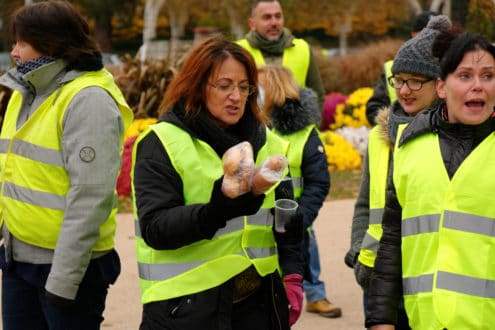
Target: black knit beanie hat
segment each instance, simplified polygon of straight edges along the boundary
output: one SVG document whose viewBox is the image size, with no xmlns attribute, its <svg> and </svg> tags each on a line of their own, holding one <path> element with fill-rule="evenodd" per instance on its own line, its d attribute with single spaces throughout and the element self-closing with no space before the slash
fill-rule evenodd
<svg viewBox="0 0 495 330">
<path fill-rule="evenodd" d="M 432 17 L 426 27 L 417 35 L 404 43 L 395 56 L 391 70 L 394 75 L 397 73 L 406 73 L 422 75 L 433 79 L 440 76 L 440 69 L 438 59 L 433 56 L 431 48 L 435 39 L 442 31 L 446 31 L 451 28 L 452 24 L 449 18 L 443 14 L 438 16 Z"/>
</svg>

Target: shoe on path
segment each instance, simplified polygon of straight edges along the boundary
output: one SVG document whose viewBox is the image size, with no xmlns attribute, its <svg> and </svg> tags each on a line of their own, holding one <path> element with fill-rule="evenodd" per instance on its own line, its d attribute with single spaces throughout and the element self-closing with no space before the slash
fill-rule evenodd
<svg viewBox="0 0 495 330">
<path fill-rule="evenodd" d="M 316 301 L 312 302 L 308 302 L 306 306 L 306 311 L 312 313 L 317 313 L 324 317 L 331 318 L 337 318 L 341 317 L 342 313 L 341 308 L 338 307 L 326 299 Z"/>
</svg>

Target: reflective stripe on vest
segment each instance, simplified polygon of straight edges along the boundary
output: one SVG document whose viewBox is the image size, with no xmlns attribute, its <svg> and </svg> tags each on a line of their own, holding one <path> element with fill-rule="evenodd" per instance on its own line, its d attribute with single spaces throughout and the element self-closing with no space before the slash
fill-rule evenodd
<svg viewBox="0 0 495 330">
<path fill-rule="evenodd" d="M 105 89 L 117 103 L 123 119 L 125 129 L 129 126 L 133 115 L 115 83 L 112 75 L 105 70 L 94 72 L 88 72 L 61 86 L 46 99 L 20 128 L 16 128 L 17 120 L 22 103 L 22 95 L 15 90 L 11 96 L 0 136 L 1 192 L 0 201 L 3 213 L 2 218 L 11 233 L 18 239 L 26 243 L 43 248 L 54 250 L 66 207 L 66 197 L 70 184 L 68 175 L 64 165 L 61 142 L 63 131 L 63 119 L 66 110 L 75 95 L 84 88 L 95 86 Z M 113 211 L 100 228 L 100 238 L 92 250 L 96 251 L 106 251 L 114 247 L 115 217 L 117 210 L 118 200 L 115 194 Z M 123 143 L 124 130 L 121 137 Z M 43 230 L 39 230 L 42 225 Z"/>
<path fill-rule="evenodd" d="M 394 87 L 389 84 L 388 79 L 392 74 L 391 69 L 393 64 L 393 60 L 389 60 L 384 63 L 384 70 L 387 88 L 388 95 L 390 100 L 390 104 L 391 104 L 397 100 L 397 95 Z"/>
<path fill-rule="evenodd" d="M 383 139 L 381 131 L 381 126 L 377 125 L 371 129 L 369 134 L 368 147 L 369 179 L 370 177 L 369 188 L 369 223 L 367 231 L 363 239 L 358 257 L 358 261 L 370 268 L 374 267 L 376 256 L 378 250 L 379 242 L 383 232 L 382 227 L 382 220 L 385 203 L 386 189 L 386 185 L 388 173 L 390 147 Z"/>
<path fill-rule="evenodd" d="M 303 183 L 304 183 L 301 170 L 304 148 L 308 140 L 311 133 L 315 127 L 314 125 L 309 125 L 304 128 L 300 130 L 290 134 L 283 134 L 275 129 L 271 130 L 276 134 L 285 140 L 289 141 L 289 147 L 287 155 L 288 160 L 289 170 L 294 191 L 294 197 L 297 201 L 301 195 L 303 190 Z"/>
<path fill-rule="evenodd" d="M 491 134 L 474 149 L 462 163 L 453 177 L 449 179 L 442 157 L 437 134 L 430 133 L 419 136 L 394 151 L 394 170 L 393 177 L 399 202 L 402 206 L 402 260 L 404 299 L 410 325 L 414 329 L 490 329 L 495 323 L 495 265 L 492 252 L 495 247 L 495 207 L 493 203 L 493 189 L 495 182 L 491 170 L 495 164 L 495 135 Z M 401 135 L 402 125 L 399 130 L 398 139 Z"/>
<path fill-rule="evenodd" d="M 274 187 L 267 192 L 261 209 L 255 215 L 228 220 L 226 226 L 218 230 L 212 239 L 199 241 L 173 250 L 156 250 L 148 246 L 141 237 L 138 221 L 136 219 L 136 250 L 143 303 L 163 300 L 203 291 L 222 284 L 253 264 L 261 276 L 271 273 L 279 268 L 275 241 L 272 233 L 273 217 L 269 211 L 274 205 Z M 210 146 L 203 141 L 193 138 L 185 131 L 170 123 L 163 122 L 149 126 L 136 142 L 133 154 L 134 165 L 136 148 L 141 139 L 152 131 L 156 133 L 163 145 L 175 170 L 180 176 L 183 183 L 185 205 L 204 203 L 208 203 L 214 183 L 223 173 L 222 160 Z M 287 143 L 267 130 L 267 140 L 264 146 L 259 150 L 255 165 L 261 164 L 270 154 L 287 154 Z M 137 215 L 135 210 L 135 220 Z"/>
<path fill-rule="evenodd" d="M 436 288 L 479 297 L 495 299 L 495 280 L 490 280 L 477 278 L 450 273 L 438 271 L 436 281 Z M 427 293 L 433 291 L 433 282 L 434 278 L 433 274 L 428 274 L 416 277 L 410 277 L 403 280 L 403 289 L 405 295 L 412 295 L 420 293 Z"/>
<path fill-rule="evenodd" d="M 310 62 L 310 47 L 306 40 L 295 38 L 292 40 L 293 46 L 284 49 L 282 61 L 282 65 L 290 69 L 295 79 L 301 87 L 306 87 L 306 79 Z M 258 67 L 265 65 L 265 61 L 261 51 L 257 48 L 252 47 L 246 39 L 241 39 L 236 42 L 251 53 Z"/>
<path fill-rule="evenodd" d="M 193 269 L 207 262 L 207 260 L 199 260 L 201 261 L 176 263 L 172 265 L 168 264 L 148 264 L 140 263 L 138 264 L 140 277 L 147 280 L 158 281 L 169 279 L 179 274 Z M 218 230 L 214 237 L 220 237 L 226 234 L 232 233 L 244 229 L 244 217 L 239 217 L 228 221 L 226 226 Z M 267 258 L 277 253 L 274 246 L 265 248 L 247 247 L 246 246 L 245 251 L 249 258 Z M 270 225 L 273 220 L 269 211 L 265 209 L 261 209 L 256 215 L 246 217 L 248 224 L 266 225 Z M 136 236 L 141 238 L 139 224 L 136 220 Z M 244 251 L 240 250 L 236 253 L 242 257 Z M 263 223 L 259 222 L 263 218 Z"/>
</svg>

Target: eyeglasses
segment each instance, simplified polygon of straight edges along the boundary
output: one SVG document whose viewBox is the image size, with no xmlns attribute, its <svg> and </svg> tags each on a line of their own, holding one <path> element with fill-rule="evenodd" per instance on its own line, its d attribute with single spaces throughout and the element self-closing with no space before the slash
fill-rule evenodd
<svg viewBox="0 0 495 330">
<path fill-rule="evenodd" d="M 401 88 L 406 84 L 410 90 L 415 91 L 417 91 L 421 89 L 424 83 L 434 80 L 434 79 L 423 80 L 417 79 L 411 78 L 413 79 L 403 79 L 399 77 L 391 76 L 388 79 L 389 84 L 393 87 L 397 89 Z"/>
<path fill-rule="evenodd" d="M 208 83 L 208 86 L 209 85 L 223 93 L 227 94 L 231 94 L 234 90 L 237 87 L 241 95 L 246 96 L 253 94 L 257 89 L 257 87 L 246 83 L 242 83 L 238 85 L 233 84 L 235 83 L 224 81 L 226 82 L 221 82 L 214 84 Z"/>
</svg>

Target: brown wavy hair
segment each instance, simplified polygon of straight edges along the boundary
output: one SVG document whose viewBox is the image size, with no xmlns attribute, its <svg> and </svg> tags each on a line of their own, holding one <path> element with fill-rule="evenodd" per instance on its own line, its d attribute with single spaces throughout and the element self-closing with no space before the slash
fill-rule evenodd
<svg viewBox="0 0 495 330">
<path fill-rule="evenodd" d="M 180 101 L 184 103 L 185 113 L 189 118 L 194 118 L 202 111 L 208 111 L 206 107 L 206 89 L 209 78 L 222 64 L 227 58 L 232 58 L 239 62 L 245 67 L 249 85 L 258 86 L 257 69 L 253 58 L 244 48 L 220 35 L 215 35 L 206 39 L 201 43 L 193 47 L 185 59 L 180 70 L 170 83 L 167 89 L 158 111 L 160 115 L 170 110 L 174 104 Z M 259 108 L 257 101 L 258 90 L 248 96 L 246 104 L 246 111 L 252 111 L 256 119 L 261 123 L 268 123 L 266 115 Z"/>
</svg>

